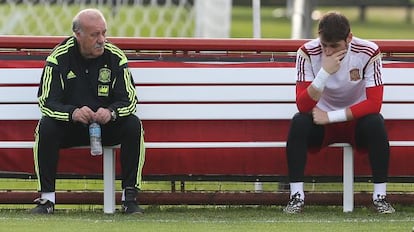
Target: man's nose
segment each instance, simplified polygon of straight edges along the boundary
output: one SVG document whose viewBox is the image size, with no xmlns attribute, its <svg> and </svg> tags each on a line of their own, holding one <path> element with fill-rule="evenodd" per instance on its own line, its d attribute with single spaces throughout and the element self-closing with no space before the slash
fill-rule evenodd
<svg viewBox="0 0 414 232">
<path fill-rule="evenodd" d="M 105 35 L 102 34 L 98 36 L 98 41 L 99 43 L 103 43 L 104 42 L 106 38 L 105 39 Z"/>
</svg>

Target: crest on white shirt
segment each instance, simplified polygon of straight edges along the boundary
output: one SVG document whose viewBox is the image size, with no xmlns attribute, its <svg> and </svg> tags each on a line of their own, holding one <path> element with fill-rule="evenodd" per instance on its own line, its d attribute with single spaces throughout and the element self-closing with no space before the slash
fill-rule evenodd
<svg viewBox="0 0 414 232">
<path fill-rule="evenodd" d="M 360 70 L 356 68 L 355 68 L 351 70 L 350 71 L 350 81 L 357 81 L 361 79 L 361 77 Z"/>
</svg>

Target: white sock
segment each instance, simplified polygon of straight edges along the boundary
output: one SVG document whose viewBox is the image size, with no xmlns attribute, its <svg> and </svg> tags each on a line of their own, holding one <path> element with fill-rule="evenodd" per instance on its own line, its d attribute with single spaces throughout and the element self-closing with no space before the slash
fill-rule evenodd
<svg viewBox="0 0 414 232">
<path fill-rule="evenodd" d="M 41 198 L 44 199 L 46 199 L 50 201 L 55 204 L 55 192 L 42 192 L 41 194 Z"/>
<path fill-rule="evenodd" d="M 374 187 L 373 196 L 372 196 L 374 201 L 375 200 L 379 197 L 378 196 L 386 195 L 386 183 L 374 183 Z"/>
<path fill-rule="evenodd" d="M 125 201 L 125 189 L 123 189 L 122 194 L 121 201 Z"/>
<path fill-rule="evenodd" d="M 294 182 L 290 183 L 290 196 L 292 197 L 295 193 L 299 193 L 300 195 L 300 197 L 303 201 L 305 197 L 304 193 L 304 189 L 303 191 L 304 188 L 303 185 L 304 187 L 304 182 Z"/>
</svg>

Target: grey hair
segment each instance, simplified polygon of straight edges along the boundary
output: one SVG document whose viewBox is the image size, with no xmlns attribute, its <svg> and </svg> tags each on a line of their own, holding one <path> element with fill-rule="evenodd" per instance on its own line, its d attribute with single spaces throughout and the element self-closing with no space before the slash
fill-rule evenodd
<svg viewBox="0 0 414 232">
<path fill-rule="evenodd" d="M 72 30 L 74 33 L 81 32 L 82 32 L 82 27 L 80 17 L 81 19 L 81 15 L 87 13 L 87 14 L 94 13 L 97 15 L 99 15 L 105 21 L 106 21 L 104 15 L 103 17 L 102 11 L 101 13 L 98 9 L 88 8 L 90 9 L 86 9 L 82 10 L 76 14 L 72 21 Z"/>
<path fill-rule="evenodd" d="M 74 18 L 73 17 L 72 24 L 72 30 L 74 33 L 81 32 L 82 28 L 81 29 L 80 14 L 85 11 L 83 10 L 79 12 L 78 12 Z"/>
<path fill-rule="evenodd" d="M 75 17 L 72 22 L 72 31 L 76 33 L 79 32 L 81 32 L 81 28 L 79 20 L 79 17 Z"/>
</svg>

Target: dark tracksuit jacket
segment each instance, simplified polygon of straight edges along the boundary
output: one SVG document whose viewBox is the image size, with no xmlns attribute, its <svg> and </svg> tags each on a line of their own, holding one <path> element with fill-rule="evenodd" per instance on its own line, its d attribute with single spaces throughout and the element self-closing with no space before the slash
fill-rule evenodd
<svg viewBox="0 0 414 232">
<path fill-rule="evenodd" d="M 35 168 L 39 182 L 39 192 L 54 192 L 59 148 L 84 145 L 89 145 L 88 129 L 86 125 L 72 121 L 72 114 L 75 109 L 84 106 L 89 106 L 95 112 L 99 107 L 108 108 L 116 112 L 117 119 L 102 126 L 102 141 L 104 145 L 121 144 L 122 187 L 140 187 L 141 172 L 144 161 L 143 130 L 140 120 L 135 116 L 137 100 L 134 81 L 128 67 L 128 61 L 122 50 L 106 41 L 104 52 L 100 57 L 92 59 L 86 59 L 81 56 L 76 38 L 72 36 L 57 45 L 47 58 L 43 71 L 38 92 L 38 101 L 42 116 L 35 133 L 36 139 L 34 150 Z"/>
</svg>

